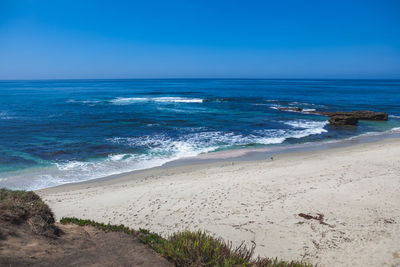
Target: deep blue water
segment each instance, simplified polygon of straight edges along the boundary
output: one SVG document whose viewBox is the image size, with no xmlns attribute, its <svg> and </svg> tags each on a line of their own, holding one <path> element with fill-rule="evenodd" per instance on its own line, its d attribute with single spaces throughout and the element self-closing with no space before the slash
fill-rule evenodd
<svg viewBox="0 0 400 267">
<path fill-rule="evenodd" d="M 372 132 L 381 132 L 400 127 L 400 80 L 274 80 L 170 79 L 166 80 L 106 80 L 0 81 L 0 187 L 33 189 L 102 177 L 113 174 L 157 166 L 173 159 L 218 150 L 280 145 L 346 138 Z M 279 111 L 275 108 L 280 106 L 322 110 L 357 110 L 364 109 L 389 112 L 391 119 L 387 122 L 361 121 L 358 127 L 335 128 L 327 124 L 327 117 L 304 113 Z"/>
</svg>

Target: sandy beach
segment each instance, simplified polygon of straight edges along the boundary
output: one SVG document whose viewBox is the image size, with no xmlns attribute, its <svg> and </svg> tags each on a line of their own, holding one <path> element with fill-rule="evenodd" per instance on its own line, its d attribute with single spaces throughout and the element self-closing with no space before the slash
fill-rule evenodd
<svg viewBox="0 0 400 267">
<path fill-rule="evenodd" d="M 121 176 L 39 190 L 38 194 L 48 203 L 58 219 L 67 216 L 125 225 L 135 229 L 144 228 L 165 235 L 184 229 L 196 230 L 201 229 L 231 241 L 236 245 L 256 243 L 256 254 L 263 256 L 302 260 L 321 266 L 400 266 L 400 139 L 387 139 L 382 141 L 332 149 L 275 155 L 273 159 L 244 162 L 220 162 L 142 171 Z"/>
</svg>

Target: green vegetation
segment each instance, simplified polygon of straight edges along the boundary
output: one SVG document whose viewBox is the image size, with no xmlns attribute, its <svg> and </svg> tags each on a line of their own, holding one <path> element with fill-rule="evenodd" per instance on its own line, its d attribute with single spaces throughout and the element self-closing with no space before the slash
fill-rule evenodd
<svg viewBox="0 0 400 267">
<path fill-rule="evenodd" d="M 195 232 L 187 231 L 176 233 L 165 239 L 157 234 L 149 232 L 148 230 L 142 229 L 136 231 L 128 228 L 123 225 L 115 225 L 99 223 L 89 220 L 83 220 L 75 218 L 64 218 L 59 221 L 63 224 L 72 223 L 82 226 L 89 225 L 107 231 L 116 231 L 123 232 L 135 236 L 142 242 L 147 245 L 166 258 L 173 262 L 177 266 L 254 266 L 277 267 L 309 267 L 313 266 L 297 262 L 287 262 L 276 259 L 262 258 L 253 259 L 254 246 L 250 249 L 243 245 L 233 248 L 231 243 L 225 243 L 222 239 L 213 237 L 203 232 L 199 231 Z"/>
</svg>

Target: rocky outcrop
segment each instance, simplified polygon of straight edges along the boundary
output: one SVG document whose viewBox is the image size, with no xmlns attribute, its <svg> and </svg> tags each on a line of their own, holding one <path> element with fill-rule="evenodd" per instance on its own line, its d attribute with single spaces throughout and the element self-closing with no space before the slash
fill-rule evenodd
<svg viewBox="0 0 400 267">
<path fill-rule="evenodd" d="M 387 121 L 388 119 L 388 114 L 384 112 L 363 111 L 354 111 L 350 113 L 352 116 L 360 120 L 378 120 Z"/>
<path fill-rule="evenodd" d="M 377 112 L 366 110 L 361 110 L 357 111 L 345 112 L 340 111 L 336 112 L 314 111 L 308 111 L 305 113 L 321 115 L 330 117 L 329 121 L 331 125 L 357 125 L 359 120 L 367 120 L 384 121 L 388 121 L 388 114 L 384 112 Z M 299 107 L 278 107 L 277 109 L 281 111 L 303 112 L 303 109 Z"/>
<path fill-rule="evenodd" d="M 276 109 L 283 111 L 291 111 L 300 112 L 304 109 L 297 107 L 279 107 Z"/>
<path fill-rule="evenodd" d="M 361 111 L 341 112 L 333 112 L 313 111 L 309 112 L 309 113 L 327 116 L 331 117 L 338 116 L 348 116 L 353 117 L 359 120 L 370 120 L 387 121 L 388 119 L 388 114 L 384 112 L 376 112 L 365 110 L 366 111 Z"/>
<path fill-rule="evenodd" d="M 335 115 L 330 117 L 329 122 L 332 125 L 357 125 L 358 123 L 358 119 L 352 116 L 344 115 Z"/>
</svg>

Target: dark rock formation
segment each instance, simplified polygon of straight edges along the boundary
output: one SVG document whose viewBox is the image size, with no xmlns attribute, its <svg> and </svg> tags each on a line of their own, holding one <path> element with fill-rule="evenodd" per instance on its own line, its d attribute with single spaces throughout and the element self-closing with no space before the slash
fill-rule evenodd
<svg viewBox="0 0 400 267">
<path fill-rule="evenodd" d="M 338 112 L 311 111 L 307 113 L 322 115 L 330 117 L 329 122 L 333 125 L 357 125 L 359 119 L 360 120 L 368 120 L 387 121 L 388 119 L 388 114 L 384 112 L 375 112 L 366 110 L 364 111 Z"/>
<path fill-rule="evenodd" d="M 376 112 L 365 110 L 366 111 L 361 111 L 341 112 L 332 112 L 314 111 L 307 112 L 309 113 L 327 116 L 331 117 L 336 116 L 350 116 L 355 118 L 359 120 L 376 120 L 387 121 L 388 119 L 388 114 L 384 112 Z"/>
<path fill-rule="evenodd" d="M 276 109 L 283 111 L 291 111 L 300 112 L 304 109 L 297 107 L 279 107 Z"/>
<path fill-rule="evenodd" d="M 388 119 L 388 114 L 384 112 L 363 111 L 362 111 L 354 111 L 350 114 L 354 117 L 355 117 L 360 120 L 378 120 L 387 121 Z"/>
<path fill-rule="evenodd" d="M 308 111 L 305 113 L 321 115 L 330 117 L 329 122 L 333 125 L 357 125 L 359 120 L 365 120 L 388 121 L 388 114 L 384 112 L 377 112 L 366 110 L 362 110 L 358 111 L 344 112 L 340 111 L 336 112 L 314 111 Z M 278 107 L 277 109 L 281 111 L 288 111 L 301 112 L 304 110 L 299 107 Z"/>
<path fill-rule="evenodd" d="M 330 116 L 329 123 L 332 125 L 357 125 L 358 123 L 358 119 L 352 116 L 344 115 L 335 115 L 331 117 Z"/>
</svg>

